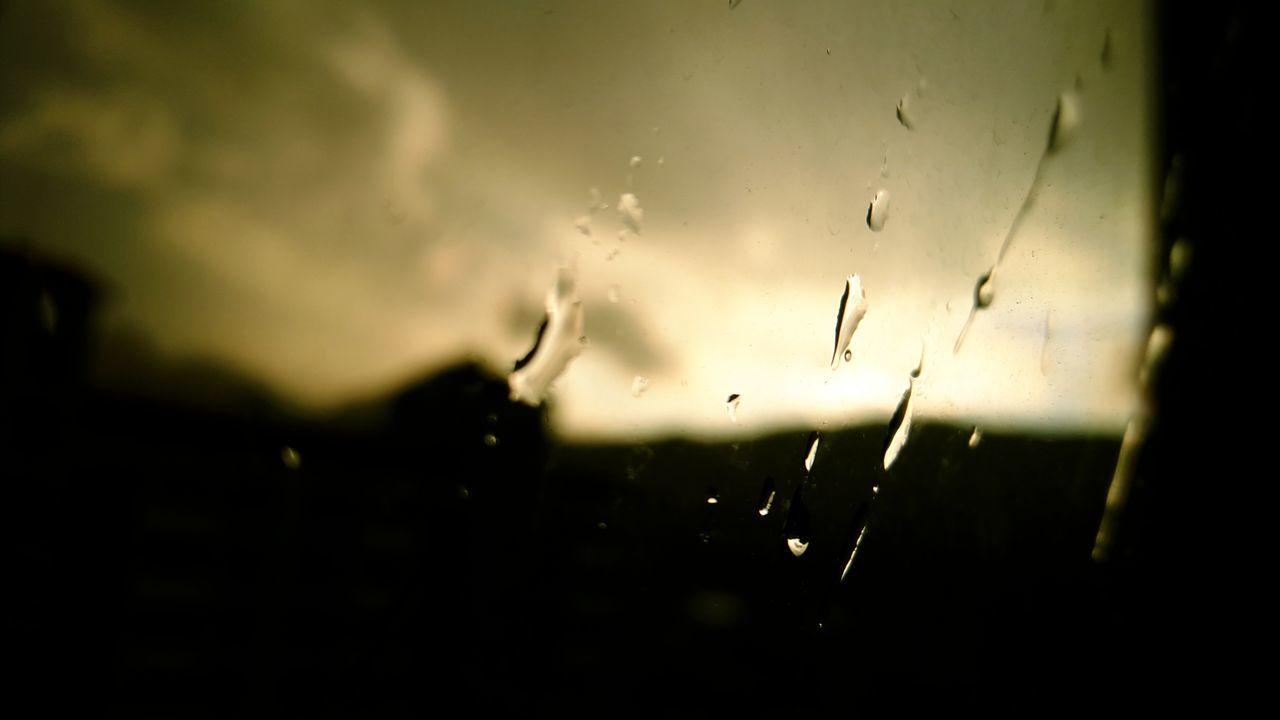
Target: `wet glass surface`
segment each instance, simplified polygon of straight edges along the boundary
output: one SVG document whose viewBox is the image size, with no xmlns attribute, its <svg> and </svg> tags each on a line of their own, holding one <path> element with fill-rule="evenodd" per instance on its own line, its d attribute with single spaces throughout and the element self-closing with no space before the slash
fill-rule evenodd
<svg viewBox="0 0 1280 720">
<path fill-rule="evenodd" d="M 1201 68 L 1170 59 L 1203 38 L 1181 14 L 1144 3 L 409 2 L 162 5 L 123 1 L 0 5 L 0 340 L 0 464 L 8 485 L 19 680 L 57 706 L 86 700 L 42 688 L 75 685 L 104 707 L 145 715 L 277 714 L 315 706 L 361 714 L 422 715 L 453 707 L 511 711 L 862 711 L 918 706 L 1099 707 L 1115 692 L 1133 700 L 1192 676 L 1206 634 L 1194 609 L 1216 585 L 1206 546 L 1183 542 L 1207 440 L 1196 403 L 1217 402 L 1213 337 L 1243 337 L 1203 312 L 1205 298 L 1234 298 L 1212 239 L 1246 221 L 1186 201 L 1229 168 L 1193 98 L 1219 91 L 1200 74 L 1240 66 L 1248 34 L 1234 14 L 1204 22 L 1216 64 Z"/>
</svg>

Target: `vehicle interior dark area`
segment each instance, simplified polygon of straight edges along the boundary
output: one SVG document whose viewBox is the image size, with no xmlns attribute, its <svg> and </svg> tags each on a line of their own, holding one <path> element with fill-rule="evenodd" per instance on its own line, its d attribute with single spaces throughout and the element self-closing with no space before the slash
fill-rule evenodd
<svg viewBox="0 0 1280 720">
<path fill-rule="evenodd" d="M 216 249 L 177 245 L 199 267 L 244 263 L 271 238 L 229 223 L 230 191 L 191 192 L 191 204 L 159 205 L 192 188 L 183 161 L 159 171 L 141 157 L 170 142 L 157 124 L 117 117 L 65 90 L 39 112 L 31 100 L 66 74 L 92 98 L 123 68 L 103 59 L 85 67 L 7 40 L 0 119 L 0 269 L 0 484 L 4 489 L 6 635 L 14 708 L 164 717 L 324 714 L 408 717 L 486 710 L 508 713 L 887 713 L 925 709 L 1021 713 L 1227 708 L 1264 684 L 1262 668 L 1231 648 L 1260 642 L 1266 564 L 1236 569 L 1267 525 L 1252 522 L 1268 472 L 1251 462 L 1255 362 L 1237 360 L 1256 314 L 1245 277 L 1265 200 L 1247 168 L 1266 117 L 1259 78 L 1265 20 L 1244 4 L 1131 3 L 1149 27 L 1149 197 L 1141 276 L 1140 333 L 1123 381 L 1135 399 L 1104 423 L 1054 426 L 973 420 L 943 397 L 943 362 L 993 346 L 988 280 L 1014 293 L 1020 222 L 1057 201 L 1036 194 L 1073 110 L 1064 100 L 1035 117 L 1018 192 L 976 265 L 948 269 L 965 295 L 929 306 L 944 318 L 945 342 L 903 343 L 891 383 L 860 416 L 792 414 L 752 426 L 756 391 L 713 380 L 749 378 L 773 345 L 726 350 L 718 367 L 637 346 L 667 330 L 669 317 L 734 316 L 756 299 L 701 295 L 689 276 L 720 283 L 716 245 L 648 277 L 676 308 L 642 332 L 644 306 L 589 286 L 594 261 L 580 260 L 576 289 L 564 270 L 540 307 L 551 274 L 517 253 L 507 263 L 536 278 L 512 324 L 520 350 L 500 359 L 450 350 L 314 411 L 289 388 L 324 388 L 381 336 L 343 330 L 380 313 L 372 300 L 339 324 L 348 296 L 294 316 L 290 298 L 344 292 L 345 265 L 315 281 L 282 276 L 262 298 L 217 315 L 220 299 L 175 291 L 180 266 L 123 235 L 205 218 Z M 894 192 L 894 217 L 870 181 L 848 224 L 812 222 L 824 243 L 862 237 L 849 258 L 789 248 L 763 258 L 760 278 L 800 263 L 834 267 L 818 297 L 836 310 L 835 353 L 825 304 L 812 376 L 857 399 L 870 337 L 892 337 L 881 262 L 905 288 L 909 265 L 856 258 L 898 252 L 888 234 L 917 221 L 910 202 L 930 180 L 893 166 L 915 156 L 876 139 L 867 173 Z M 313 25 L 302 22 L 273 41 L 234 4 L 85 3 L 51 11 L 20 0 L 0 4 L 2 37 L 49 35 L 48 47 L 154 47 L 142 27 L 192 35 L 192 48 L 227 33 L 300 47 Z M 598 192 L 570 235 L 605 268 L 649 261 L 683 222 L 639 174 L 680 171 L 679 121 L 636 120 L 672 149 L 631 157 L 615 243 Z M 304 82 L 289 87 L 244 67 L 219 98 L 278 96 L 262 117 L 301 115 L 344 133 L 352 110 L 313 103 Z M 931 103 L 951 102 L 938 69 L 898 104 L 875 109 L 896 142 L 929 141 Z M 555 54 L 559 36 L 537 29 L 613 3 L 528 2 L 501 32 L 529 38 L 531 63 Z M 220 332 L 225 347 L 293 343 L 294 331 L 334 336 L 263 372 L 244 357 L 172 350 Z M 706 17 L 745 23 L 766 10 L 782 44 L 804 41 L 808 21 L 762 0 L 707 0 Z M 435 12 L 472 30 L 502 3 L 388 3 L 390 33 L 411 36 L 407 18 Z M 399 289 L 409 260 L 372 246 L 387 274 L 351 282 L 389 304 L 438 301 Z M 1094 63 L 1074 76 L 1086 99 L 1127 50 L 1110 34 L 1077 39 Z M 375 53 L 341 65 L 358 91 L 413 74 Z M 541 133 L 543 107 L 513 96 L 499 136 Z M 355 150 L 298 144 L 299 177 L 317 175 Z M 708 384 L 716 407 L 668 430 L 662 414 Z M 270 216 L 279 179 L 228 169 L 224 187 L 250 186 Z M 479 200 L 439 237 L 478 232 L 502 212 Z M 456 137 L 466 137 L 469 94 L 440 69 L 439 94 L 453 98 Z M 344 189 L 379 182 L 357 176 L 291 211 L 302 217 L 344 203 Z M 941 34 L 978 4 L 922 3 Z M 156 73 L 159 98 L 181 85 L 202 72 L 197 63 Z M 390 233 L 415 228 L 413 210 L 375 208 Z M 525 71 L 476 57 L 469 83 Z M 617 359 L 620 398 L 586 405 Z M 785 375 L 790 355 L 776 355 L 777 397 L 809 391 Z M 1041 374 L 1000 376 L 973 396 L 1041 381 Z M 440 327 L 482 325 L 441 299 Z M 101 31 L 27 26 L 83 14 Z M 986 3 L 1035 7 L 1034 18 L 1078 10 L 1069 3 Z M 118 306 L 151 297 L 135 324 L 115 322 Z M 214 120 L 183 118 L 174 137 L 198 137 Z M 837 58 L 845 46 L 818 39 L 812 63 Z M 1050 342 L 1050 314 L 1037 309 L 1029 333 Z M 1086 376 L 1061 397 L 1107 395 Z M 630 47 L 573 65 L 626 64 Z M 470 255 L 431 253 L 433 276 Z M 753 185 L 740 202 L 766 204 L 777 190 Z M 266 137 L 272 122 L 247 121 L 234 132 Z M 1054 337 L 1071 338 L 1069 316 L 1053 312 Z M 387 113 L 421 109 L 407 89 Z M 472 206 L 472 198 L 441 190 L 439 203 Z M 680 35 L 659 16 L 643 33 Z M 1015 42 L 975 30 L 970 44 Z M 491 157 L 460 139 L 458 156 Z M 1122 306 L 1122 291 L 1086 307 Z M 730 259 L 723 275 L 757 271 Z M 428 337 L 404 356 L 447 342 Z M 1065 182 L 1048 168 L 1046 194 Z M 149 69 L 167 56 L 137 52 Z M 460 287 L 489 282 L 463 271 Z M 717 144 L 741 140 L 728 125 Z"/>
</svg>

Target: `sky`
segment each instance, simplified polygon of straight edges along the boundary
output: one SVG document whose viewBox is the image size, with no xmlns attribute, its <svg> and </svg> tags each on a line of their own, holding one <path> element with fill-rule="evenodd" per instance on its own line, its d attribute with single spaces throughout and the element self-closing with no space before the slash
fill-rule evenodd
<svg viewBox="0 0 1280 720">
<path fill-rule="evenodd" d="M 548 290 L 569 267 L 583 305 L 587 345 L 553 385 L 549 404 L 555 428 L 569 437 L 736 436 L 785 427 L 821 427 L 889 417 L 925 349 L 915 416 L 1050 432 L 1120 432 L 1135 405 L 1134 376 L 1149 322 L 1153 206 L 1150 7 L 1143 2 L 791 2 L 699 0 L 499 2 L 495 1 L 41 2 L 16 0 L 0 11 L 0 231 L 89 268 L 109 286 L 107 331 L 139 333 L 170 357 L 212 360 L 261 380 L 299 407 L 322 411 L 376 395 L 457 361 L 475 360 L 504 376 L 533 343 Z M 869 311 L 852 339 L 852 360 L 830 369 L 835 320 L 845 277 L 856 272 L 866 288 Z M 951 349 L 972 305 L 975 282 L 991 265 L 1038 172 L 1037 192 L 1000 265 L 993 303 L 977 315 L 959 353 Z M 1067 92 L 1079 116 L 1066 144 L 1040 165 L 1058 99 Z M 888 220 L 878 233 L 866 225 L 867 203 L 882 189 L 890 196 Z M 638 233 L 624 225 L 616 207 L 628 192 L 643 211 Z M 730 393 L 741 395 L 734 422 L 724 406 Z"/>
</svg>

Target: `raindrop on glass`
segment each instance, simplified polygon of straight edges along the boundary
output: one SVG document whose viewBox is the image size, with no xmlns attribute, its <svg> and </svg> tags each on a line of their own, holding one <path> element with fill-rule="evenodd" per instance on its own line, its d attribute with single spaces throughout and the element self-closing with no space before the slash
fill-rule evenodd
<svg viewBox="0 0 1280 720">
<path fill-rule="evenodd" d="M 896 108 L 896 115 L 897 119 L 902 126 L 909 130 L 913 129 L 913 126 L 908 107 L 909 104 L 908 95 L 903 95 Z"/>
<path fill-rule="evenodd" d="M 767 516 L 771 511 L 776 495 L 776 489 L 774 481 L 771 477 L 766 477 L 761 492 L 757 507 L 758 514 L 762 517 Z"/>
<path fill-rule="evenodd" d="M 787 545 L 794 556 L 798 557 L 806 551 L 811 539 L 811 520 L 809 512 L 801 496 L 801 488 L 797 487 L 792 498 L 783 532 L 787 540 Z"/>
<path fill-rule="evenodd" d="M 900 454 L 908 439 L 912 421 L 914 378 L 912 378 L 907 389 L 901 398 L 889 425 L 889 432 L 886 439 L 882 466 L 888 471 Z"/>
<path fill-rule="evenodd" d="M 890 195 L 888 190 L 878 190 L 869 205 L 866 216 L 866 222 L 868 227 L 873 231 L 879 232 L 883 229 L 889 218 L 890 202 Z"/>
<path fill-rule="evenodd" d="M 496 435 L 489 433 L 490 434 L 485 434 L 483 440 L 485 445 L 489 447 L 495 447 L 498 443 L 498 439 Z"/>
<path fill-rule="evenodd" d="M 574 228 L 581 234 L 587 236 L 591 236 L 590 215 L 584 215 L 574 219 Z"/>
<path fill-rule="evenodd" d="M 643 376 L 636 375 L 633 379 L 631 387 L 631 393 L 633 397 L 638 398 L 642 396 L 647 390 L 649 383 L 649 379 Z"/>
<path fill-rule="evenodd" d="M 1109 29 L 1105 33 L 1103 44 L 1100 55 L 1100 59 L 1101 65 L 1104 70 L 1110 70 L 1113 64 L 1113 54 L 1112 37 Z"/>
<path fill-rule="evenodd" d="M 637 235 L 641 234 L 641 226 L 645 215 L 636 196 L 631 193 L 625 193 L 620 196 L 617 208 L 621 221 L 629 230 Z"/>
<path fill-rule="evenodd" d="M 643 157 L 636 155 L 638 156 L 632 156 L 629 161 L 629 167 L 632 169 L 636 169 L 640 167 L 643 161 Z"/>
<path fill-rule="evenodd" d="M 843 356 L 845 362 L 851 362 L 853 354 L 851 350 L 846 349 Z"/>
<path fill-rule="evenodd" d="M 848 559 L 842 571 L 840 579 L 841 583 L 845 581 L 851 569 L 859 549 L 867 528 L 865 523 L 860 530 Z"/>
<path fill-rule="evenodd" d="M 1165 324 L 1159 324 L 1153 328 L 1148 338 L 1142 367 L 1139 372 L 1139 382 L 1145 387 L 1149 387 L 1153 381 L 1174 339 L 1172 328 Z"/>
<path fill-rule="evenodd" d="M 737 421 L 736 414 L 740 400 L 740 395 L 735 393 L 728 396 L 726 403 L 728 414 L 731 422 L 736 423 Z"/>
<path fill-rule="evenodd" d="M 719 503 L 719 495 L 717 490 L 713 487 L 708 487 L 706 501 L 710 505 L 715 505 Z"/>
<path fill-rule="evenodd" d="M 994 280 L 995 268 L 981 276 L 975 286 L 974 297 L 974 305 L 976 309 L 984 309 L 990 306 L 994 298 Z"/>
<path fill-rule="evenodd" d="M 849 348 L 853 335 L 869 308 L 865 290 L 858 275 L 854 274 L 847 277 L 837 313 L 833 353 L 831 359 L 831 369 L 838 369 L 839 360 Z"/>
<path fill-rule="evenodd" d="M 281 461 L 286 467 L 292 470 L 296 470 L 300 468 L 301 462 L 300 454 L 292 447 L 286 446 L 281 449 Z"/>
<path fill-rule="evenodd" d="M 1053 116 L 1046 154 L 1052 154 L 1060 150 L 1069 142 L 1082 121 L 1082 113 L 1078 96 L 1074 91 L 1066 91 L 1059 96 L 1058 103 Z"/>
<path fill-rule="evenodd" d="M 982 431 L 975 426 L 972 430 L 971 434 L 968 440 L 968 447 L 973 448 L 977 447 L 980 443 L 982 439 Z"/>
<path fill-rule="evenodd" d="M 811 471 L 815 460 L 820 438 L 819 431 L 812 431 L 809 436 L 807 442 L 807 450 L 804 463 L 806 473 Z"/>
<path fill-rule="evenodd" d="M 743 0 L 728 0 L 728 5 L 731 10 L 737 7 Z"/>
<path fill-rule="evenodd" d="M 546 315 L 540 328 L 533 347 L 508 377 L 511 399 L 535 406 L 541 404 L 551 383 L 565 370 L 569 362 L 581 352 L 584 323 L 582 304 L 576 293 L 575 279 L 572 270 L 566 267 L 560 270 L 554 287 L 549 290 L 545 304 Z"/>
</svg>

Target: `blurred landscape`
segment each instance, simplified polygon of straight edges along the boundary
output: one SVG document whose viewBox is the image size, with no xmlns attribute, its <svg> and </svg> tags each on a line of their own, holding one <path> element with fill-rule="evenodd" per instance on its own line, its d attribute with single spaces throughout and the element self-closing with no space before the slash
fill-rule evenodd
<svg viewBox="0 0 1280 720">
<path fill-rule="evenodd" d="M 587 332 L 619 365 L 570 365 L 574 386 L 538 409 L 510 401 L 507 380 L 489 357 L 457 359 L 457 316 L 404 344 L 402 330 L 427 320 L 415 310 L 389 320 L 378 308 L 421 308 L 393 292 L 363 306 L 341 304 L 381 285 L 342 261 L 367 251 L 327 238 L 303 287 L 258 267 L 247 292 L 234 291 L 243 225 L 173 221 L 172 236 L 199 229 L 195 262 L 142 251 L 150 225 L 106 222 L 115 214 L 143 216 L 138 187 L 154 189 L 152 167 L 92 153 L 41 155 L 11 143 L 0 178 L 0 520 L 5 530 L 5 636 L 15 708 L 142 717 L 278 716 L 305 712 L 397 718 L 464 712 L 884 714 L 922 709 L 1010 714 L 1182 711 L 1221 714 L 1269 691 L 1271 530 L 1266 377 L 1254 369 L 1262 337 L 1258 244 L 1270 186 L 1246 174 L 1261 136 L 1262 20 L 1234 5 L 1185 9 L 1169 4 L 1153 11 L 1154 118 L 1149 194 L 1152 236 L 1134 235 L 1138 261 L 1093 277 L 1131 272 L 1117 305 L 1133 321 L 1134 293 L 1171 340 L 1159 371 L 1137 362 L 1093 374 L 1089 346 L 1063 342 L 1081 363 L 1053 392 L 1107 401 L 1107 423 L 1020 426 L 1017 407 L 1004 427 L 976 428 L 920 413 L 896 464 L 882 468 L 890 428 L 882 421 L 784 423 L 715 441 L 679 431 L 589 441 L 556 425 L 557 406 L 611 381 L 591 410 L 628 427 L 616 397 L 642 404 L 662 391 L 661 374 L 643 400 L 626 393 L 631 361 L 662 348 L 618 311 Z M 1089 557 L 1121 450 L 1117 389 L 1144 388 L 1151 424 L 1136 451 L 1132 489 L 1105 562 Z M 471 311 L 507 328 L 510 362 L 529 348 L 542 277 L 517 295 Z M 87 2 L 76 10 L 104 20 L 94 38 L 142 67 L 163 69 L 181 31 L 152 47 Z M 485 292 L 508 272 L 434 255 L 428 295 L 474 277 Z M 9 159 L 85 159 L 127 189 L 122 195 Z M 281 389 L 280 377 L 314 359 L 325 368 L 304 382 L 348 399 L 320 411 Z M 892 351 L 892 401 L 918 351 L 918 324 L 885 318 L 883 338 L 909 325 Z M 1038 306 L 1006 309 L 1025 342 L 1010 341 L 1036 364 L 1049 323 Z M 724 427 L 720 373 L 746 351 L 716 346 L 708 357 L 729 357 L 693 380 L 718 401 L 696 409 Z M 393 381 L 352 393 L 343 373 L 390 367 L 344 363 L 397 350 Z M 971 385 L 955 364 L 952 389 L 977 396 L 1011 374 L 1012 360 Z M 331 282 L 351 282 L 332 303 L 266 306 L 300 288 L 328 303 Z M 1095 64 L 1091 84 L 1107 66 L 1091 24 L 1075 51 Z M 418 249 L 393 244 L 375 253 L 374 266 L 400 268 Z M 244 360 L 270 347 L 288 349 L 271 373 Z M 346 178 L 308 198 L 345 198 L 360 182 Z M 119 302 L 151 316 L 150 323 L 119 322 Z M 502 215 L 464 201 L 469 213 L 507 229 Z M 726 304 L 752 338 L 758 316 Z M 762 387 L 776 380 L 776 363 L 750 370 Z M 728 244 L 689 262 L 732 277 L 712 261 Z M 1099 290 L 1080 308 L 1108 307 L 1116 298 Z M 223 186 L 254 197 L 258 185 L 233 180 Z M 0 140 L 18 134 L 5 105 Z M 378 343 L 355 329 L 378 317 Z M 955 273 L 954 288 L 970 293 L 974 275 Z M 820 433 L 811 471 L 804 466 L 813 431 Z M 459 304 L 427 305 L 436 316 L 452 316 Z M 1046 385 L 1033 371 L 1017 387 Z M 296 118 L 324 115 L 304 102 Z M 528 256 L 507 263 L 527 276 Z M 1040 134 L 1038 115 L 1018 127 Z M 865 522 L 855 562 L 841 578 Z M 692 306 L 649 306 L 675 315 Z M 679 363 L 663 370 L 676 388 Z M 1093 250 L 1114 251 L 1099 234 Z M 798 557 L 787 539 L 808 543 Z M 406 269 L 405 288 L 423 279 Z"/>
<path fill-rule="evenodd" d="M 855 426 L 822 433 L 811 473 L 805 471 L 807 429 L 729 443 L 573 444 L 549 435 L 544 412 L 508 400 L 506 382 L 471 364 L 458 366 L 324 420 L 303 419 L 235 372 L 174 364 L 130 346 L 131 363 L 156 381 L 152 388 L 85 373 L 94 285 L 65 267 L 6 251 L 3 452 L 13 567 L 13 646 L 23 658 L 19 685 L 49 688 L 55 705 L 80 701 L 146 715 L 277 713 L 306 707 L 415 714 L 442 707 L 598 711 L 645 707 L 813 710 L 851 705 L 887 708 L 922 701 L 1036 703 L 1066 694 L 1079 700 L 1105 688 L 1096 680 L 1133 662 L 1160 663 L 1133 580 L 1088 557 L 1119 447 L 1117 437 L 1033 437 L 988 433 L 972 448 L 969 428 L 918 424 L 893 470 L 883 471 L 884 425 Z M 786 544 L 795 513 L 804 513 L 809 550 L 795 558 Z M 845 583 L 839 580 L 863 518 L 868 533 Z M 85 688 L 89 698 L 55 691 L 64 682 Z M 759 514 L 769 488 L 777 498 Z"/>
</svg>

